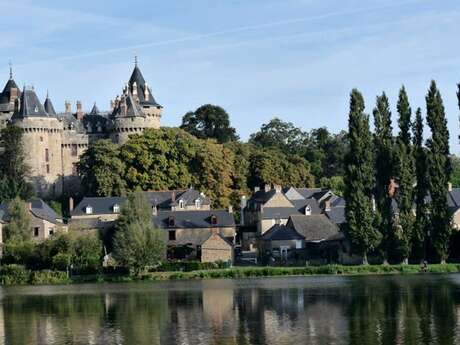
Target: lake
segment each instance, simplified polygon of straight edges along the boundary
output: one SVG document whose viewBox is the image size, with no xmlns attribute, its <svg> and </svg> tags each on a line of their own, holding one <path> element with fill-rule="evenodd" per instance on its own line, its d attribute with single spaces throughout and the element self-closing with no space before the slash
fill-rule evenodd
<svg viewBox="0 0 460 345">
<path fill-rule="evenodd" d="M 309 277 L 288 277 L 258 279 L 186 281 L 118 284 L 90 284 L 63 286 L 36 286 L 0 288 L 0 344 L 260 344 L 427 344 L 460 344 L 460 274 L 444 275 L 426 275 L 405 276 Z"/>
</svg>

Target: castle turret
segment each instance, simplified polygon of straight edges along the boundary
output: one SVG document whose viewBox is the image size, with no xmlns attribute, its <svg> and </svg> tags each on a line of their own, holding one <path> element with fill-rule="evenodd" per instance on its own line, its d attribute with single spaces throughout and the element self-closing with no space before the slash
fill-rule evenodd
<svg viewBox="0 0 460 345">
<path fill-rule="evenodd" d="M 10 73 L 9 78 L 3 90 L 0 94 L 0 127 L 3 127 L 6 123 L 11 117 L 15 110 L 18 105 L 19 98 L 21 94 L 21 92 L 13 78 L 13 74 L 11 64 L 10 67 Z"/>
</svg>

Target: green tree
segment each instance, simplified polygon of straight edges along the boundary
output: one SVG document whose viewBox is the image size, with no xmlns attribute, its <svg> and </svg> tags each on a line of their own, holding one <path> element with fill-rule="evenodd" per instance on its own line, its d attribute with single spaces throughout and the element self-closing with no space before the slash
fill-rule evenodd
<svg viewBox="0 0 460 345">
<path fill-rule="evenodd" d="M 102 242 L 97 235 L 94 234 L 90 235 L 85 235 L 76 237 L 73 241 L 73 252 L 72 263 L 75 269 L 82 270 L 88 270 L 92 271 L 99 270 L 102 266 L 102 261 L 103 249 Z"/>
<path fill-rule="evenodd" d="M 249 143 L 250 143 L 261 148 L 276 148 L 285 153 L 295 153 L 299 155 L 303 155 L 305 148 L 305 144 L 308 139 L 307 133 L 303 132 L 300 128 L 295 127 L 292 123 L 283 121 L 280 119 L 275 117 L 266 124 L 262 125 L 260 130 L 250 136 Z"/>
<path fill-rule="evenodd" d="M 386 262 L 391 248 L 392 235 L 393 214 L 391 205 L 392 201 L 388 193 L 391 180 L 393 176 L 393 141 L 391 119 L 391 113 L 387 96 L 383 93 L 381 96 L 377 96 L 376 102 L 376 106 L 373 111 L 375 131 L 374 138 L 375 160 L 375 185 L 376 223 L 377 227 L 382 235 L 382 253 Z"/>
<path fill-rule="evenodd" d="M 450 159 L 451 159 L 452 170 L 451 181 L 453 187 L 458 188 L 460 187 L 460 157 L 459 157 L 455 155 L 451 155 Z"/>
<path fill-rule="evenodd" d="M 119 147 L 109 140 L 100 140 L 90 146 L 80 158 L 78 165 L 78 170 L 85 195 L 90 196 L 109 196 L 124 195 L 126 188 L 126 184 L 124 178 L 125 168 L 125 164 L 120 158 Z"/>
<path fill-rule="evenodd" d="M 5 227 L 5 235 L 6 241 L 26 241 L 31 239 L 31 218 L 28 207 L 28 204 L 22 200 L 18 197 L 15 197 L 8 205 L 9 222 Z"/>
<path fill-rule="evenodd" d="M 142 272 L 148 267 L 153 267 L 159 264 L 164 257 L 166 248 L 164 235 L 161 230 L 154 227 L 152 223 L 151 209 L 143 193 L 139 191 L 128 194 L 128 199 L 122 208 L 117 223 L 114 238 L 114 245 L 113 256 L 119 264 L 130 269 L 134 274 L 138 274 Z"/>
<path fill-rule="evenodd" d="M 451 232 L 451 216 L 447 205 L 448 183 L 450 182 L 451 166 L 449 156 L 449 135 L 442 98 L 440 93 L 434 81 L 432 81 L 426 97 L 427 115 L 427 123 L 431 130 L 431 137 L 427 140 L 428 154 L 428 170 L 430 181 L 429 186 L 429 190 L 432 200 L 430 206 L 430 230 L 434 246 L 441 262 L 444 263 L 448 256 L 449 243 Z"/>
<path fill-rule="evenodd" d="M 32 185 L 27 182 L 29 175 L 30 169 L 26 163 L 25 155 L 22 143 L 22 130 L 18 127 L 10 124 L 1 130 L 0 135 L 0 146 L 3 150 L 0 154 L 0 200 L 10 200 L 18 196 L 23 199 L 28 199 L 34 194 Z"/>
<path fill-rule="evenodd" d="M 429 183 L 427 155 L 427 151 L 423 144 L 423 119 L 421 110 L 419 107 L 416 112 L 415 121 L 413 127 L 413 140 L 415 164 L 415 168 L 416 184 L 414 193 L 415 197 L 416 216 L 413 231 L 412 252 L 414 257 L 421 259 L 425 258 L 425 254 L 426 237 L 429 223 L 428 212 L 429 212 L 426 200 L 429 188 Z"/>
<path fill-rule="evenodd" d="M 400 130 L 397 139 L 395 157 L 395 176 L 398 183 L 398 189 L 396 199 L 399 211 L 398 222 L 397 220 L 395 235 L 397 242 L 396 246 L 400 256 L 402 256 L 404 262 L 407 263 L 411 250 L 412 232 L 415 218 L 413 213 L 414 189 L 415 177 L 414 158 L 411 134 L 411 110 L 406 91 L 403 86 L 400 91 L 397 107 L 399 117 L 398 122 Z"/>
<path fill-rule="evenodd" d="M 368 116 L 364 114 L 364 100 L 359 90 L 353 89 L 350 98 L 349 126 L 348 135 L 350 143 L 350 149 L 346 157 L 345 174 L 344 178 L 345 184 L 344 196 L 346 203 L 345 213 L 347 222 L 347 230 L 350 236 L 354 248 L 359 254 L 363 256 L 363 263 L 367 263 L 367 254 L 376 249 L 381 240 L 381 235 L 379 231 L 375 229 L 373 225 L 374 221 L 372 202 L 372 191 L 374 184 L 372 142 L 372 138 L 369 127 L 369 120 Z"/>
<path fill-rule="evenodd" d="M 196 109 L 194 112 L 189 112 L 184 115 L 182 121 L 180 128 L 188 132 L 198 138 L 205 139 L 216 139 L 218 143 L 224 143 L 232 141 L 237 141 L 238 137 L 234 128 L 230 126 L 230 122 L 228 113 L 223 108 L 219 106 L 209 104 L 205 104 Z"/>
<path fill-rule="evenodd" d="M 331 189 L 336 195 L 343 196 L 344 188 L 345 190 L 345 185 L 343 176 L 333 176 L 329 178 L 325 177 L 321 178 L 320 182 L 320 186 L 326 188 Z"/>
</svg>

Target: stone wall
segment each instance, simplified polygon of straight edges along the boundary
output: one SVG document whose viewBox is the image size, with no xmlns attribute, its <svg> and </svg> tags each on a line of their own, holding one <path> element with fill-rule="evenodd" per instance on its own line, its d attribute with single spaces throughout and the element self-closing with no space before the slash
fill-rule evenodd
<svg viewBox="0 0 460 345">
<path fill-rule="evenodd" d="M 208 262 L 225 261 L 223 262 L 233 261 L 233 247 L 226 241 L 220 236 L 214 233 L 202 244 L 201 262 Z"/>
</svg>

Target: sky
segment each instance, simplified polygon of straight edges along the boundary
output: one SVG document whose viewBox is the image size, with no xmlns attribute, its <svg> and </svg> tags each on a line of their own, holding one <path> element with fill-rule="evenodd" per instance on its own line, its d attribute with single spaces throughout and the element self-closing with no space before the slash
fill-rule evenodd
<svg viewBox="0 0 460 345">
<path fill-rule="evenodd" d="M 85 109 L 89 111 L 95 101 L 101 110 L 107 110 L 111 99 L 115 98 L 129 78 L 134 64 L 134 56 L 138 56 L 139 65 L 158 102 L 164 106 L 162 126 L 179 126 L 185 113 L 207 103 L 221 105 L 230 115 L 231 122 L 243 140 L 276 116 L 306 130 L 325 126 L 334 133 L 347 128 L 349 92 L 357 87 L 365 97 L 367 113 L 372 113 L 376 96 L 384 91 L 390 98 L 396 128 L 396 101 L 399 88 L 405 84 L 414 112 L 416 107 L 425 108 L 425 97 L 430 81 L 435 78 L 443 96 L 451 139 L 451 153 L 460 154 L 456 84 L 460 82 L 460 2 L 456 0 L 391 0 L 386 1 L 330 0 L 182 0 L 76 1 L 66 0 L 16 1 L 0 0 L 0 11 L 3 15 L 0 24 L 0 80 L 7 81 L 11 61 L 16 82 L 20 85 L 32 86 L 43 100 L 48 90 L 56 110 L 63 111 L 65 101 L 81 100 Z"/>
</svg>

